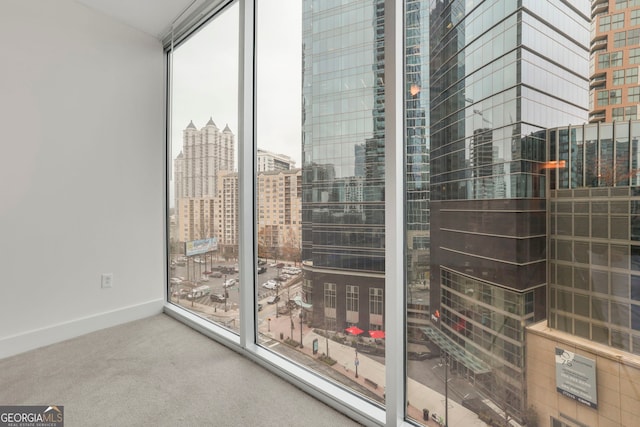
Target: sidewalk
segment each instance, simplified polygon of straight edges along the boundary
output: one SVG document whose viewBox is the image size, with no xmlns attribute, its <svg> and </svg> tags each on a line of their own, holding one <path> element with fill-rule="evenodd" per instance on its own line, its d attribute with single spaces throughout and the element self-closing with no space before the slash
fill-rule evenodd
<svg viewBox="0 0 640 427">
<path fill-rule="evenodd" d="M 329 340 L 329 356 L 337 362 L 332 368 L 353 381 L 365 387 L 378 396 L 383 402 L 385 386 L 385 369 L 384 365 L 362 353 L 358 352 L 358 378 L 355 377 L 355 363 L 356 355 L 355 348 Z M 424 423 L 422 409 L 426 408 L 431 413 L 435 412 L 444 419 L 445 413 L 445 396 L 410 378 L 407 382 L 408 393 L 410 397 L 408 411 L 409 416 Z M 458 426 L 473 427 L 487 426 L 484 422 L 479 420 L 476 414 L 449 398 L 449 426 Z M 327 352 L 327 339 L 315 333 L 307 325 L 303 324 L 303 349 L 297 349 L 315 358 Z M 280 333 L 285 340 L 291 336 L 291 325 L 290 318 L 288 314 L 271 319 L 270 326 L 271 332 L 262 332 L 279 341 Z M 293 318 L 295 328 L 292 339 L 298 342 L 300 341 L 300 324 L 297 311 L 294 311 Z M 318 342 L 318 354 L 313 356 L 313 342 L 316 338 Z M 434 421 L 429 421 L 426 425 L 437 426 Z"/>
</svg>

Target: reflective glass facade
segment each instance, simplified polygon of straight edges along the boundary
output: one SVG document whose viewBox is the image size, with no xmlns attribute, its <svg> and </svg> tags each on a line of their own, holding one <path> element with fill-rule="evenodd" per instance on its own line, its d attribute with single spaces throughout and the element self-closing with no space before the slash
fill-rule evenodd
<svg viewBox="0 0 640 427">
<path fill-rule="evenodd" d="M 382 327 L 382 316 L 369 317 L 367 304 L 369 287 L 384 287 L 384 46 L 383 1 L 303 1 L 303 65 L 302 170 L 302 255 L 307 285 L 305 295 L 307 301 L 314 304 L 313 324 L 333 323 L 341 331 L 346 325 L 346 285 L 359 286 L 361 315 L 356 322 L 361 328 Z M 327 308 L 321 299 L 326 283 L 330 282 L 336 284 L 337 306 Z"/>
<path fill-rule="evenodd" d="M 640 205 L 639 178 L 640 154 L 639 150 L 640 122 L 636 121 L 613 122 L 552 129 L 548 133 L 552 149 L 550 159 L 564 161 L 558 169 L 550 169 L 551 183 L 549 218 L 549 290 L 550 294 L 549 327 L 629 352 L 640 354 L 640 220 L 638 213 Z"/>
<path fill-rule="evenodd" d="M 586 122 L 589 15 L 588 4 L 569 5 L 562 1 L 531 1 L 513 2 L 491 1 L 431 1 L 430 32 L 431 136 L 431 311 L 440 315 L 434 325 L 442 336 L 485 362 L 490 368 L 489 373 L 472 372 L 482 393 L 503 405 L 504 411 L 521 418 L 525 406 L 524 343 L 520 338 L 525 324 L 545 317 L 546 260 L 545 183 L 543 163 L 546 159 L 545 128 L 568 123 Z M 513 301 L 507 310 L 497 300 Z M 452 355 L 453 363 L 463 363 Z"/>
<path fill-rule="evenodd" d="M 421 285 L 428 281 L 429 257 L 429 142 L 429 94 L 428 74 L 429 48 L 428 39 L 429 11 L 427 2 L 420 0 L 406 0 L 405 5 L 405 84 L 406 172 L 406 219 L 407 241 L 407 280 L 410 284 Z"/>
</svg>

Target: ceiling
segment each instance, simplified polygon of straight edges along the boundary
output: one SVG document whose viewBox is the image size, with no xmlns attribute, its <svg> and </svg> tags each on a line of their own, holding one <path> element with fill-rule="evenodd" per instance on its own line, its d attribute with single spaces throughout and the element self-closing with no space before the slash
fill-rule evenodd
<svg viewBox="0 0 640 427">
<path fill-rule="evenodd" d="M 188 8 L 192 10 L 196 7 L 208 2 L 207 0 L 74 0 L 77 2 L 131 26 L 159 39 L 163 37 L 169 30 L 172 23 Z"/>
</svg>

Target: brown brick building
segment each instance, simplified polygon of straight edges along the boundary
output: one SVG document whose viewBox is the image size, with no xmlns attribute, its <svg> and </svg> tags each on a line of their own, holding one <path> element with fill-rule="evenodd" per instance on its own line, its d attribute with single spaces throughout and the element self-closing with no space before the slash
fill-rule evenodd
<svg viewBox="0 0 640 427">
<path fill-rule="evenodd" d="M 593 0 L 591 11 L 592 24 L 591 35 L 589 122 L 611 121 L 637 119 L 640 100 L 640 87 L 638 79 L 640 64 L 640 0 Z"/>
</svg>

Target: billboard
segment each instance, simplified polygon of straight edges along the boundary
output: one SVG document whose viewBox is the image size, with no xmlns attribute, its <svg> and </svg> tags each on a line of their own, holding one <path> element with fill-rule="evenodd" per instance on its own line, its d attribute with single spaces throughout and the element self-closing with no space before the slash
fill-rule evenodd
<svg viewBox="0 0 640 427">
<path fill-rule="evenodd" d="M 217 238 L 213 237 L 215 238 L 210 238 L 192 241 L 185 242 L 185 256 L 191 256 L 201 254 L 217 250 L 218 247 L 217 242 Z"/>
<path fill-rule="evenodd" d="M 556 347 L 555 352 L 556 380 L 556 388 L 558 392 L 583 404 L 592 408 L 597 409 L 596 367 L 596 361 L 563 349 Z"/>
</svg>

